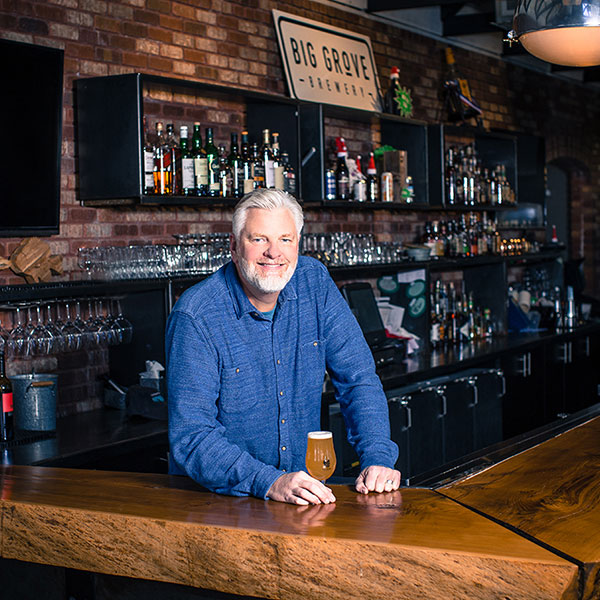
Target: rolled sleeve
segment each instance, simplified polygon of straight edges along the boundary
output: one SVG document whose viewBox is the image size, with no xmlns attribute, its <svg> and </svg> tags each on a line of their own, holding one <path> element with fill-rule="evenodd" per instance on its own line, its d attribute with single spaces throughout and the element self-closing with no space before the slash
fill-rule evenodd
<svg viewBox="0 0 600 600">
<path fill-rule="evenodd" d="M 398 458 L 398 447 L 390 438 L 389 412 L 386 397 L 380 380 L 376 372 L 373 357 L 358 323 L 334 282 L 328 275 L 326 286 L 326 316 L 327 346 L 326 351 L 328 371 L 331 377 L 342 412 L 348 433 L 348 440 L 358 454 L 362 468 L 377 465 L 393 468 Z"/>
<path fill-rule="evenodd" d="M 172 459 L 186 474 L 205 487 L 214 492 L 240 496 L 249 495 L 265 498 L 273 482 L 282 475 L 281 471 L 256 459 L 227 438 L 225 429 L 218 419 L 218 406 L 220 374 L 218 352 L 192 316 L 175 309 L 169 317 L 166 332 L 166 340 L 169 410 L 169 439 Z"/>
</svg>

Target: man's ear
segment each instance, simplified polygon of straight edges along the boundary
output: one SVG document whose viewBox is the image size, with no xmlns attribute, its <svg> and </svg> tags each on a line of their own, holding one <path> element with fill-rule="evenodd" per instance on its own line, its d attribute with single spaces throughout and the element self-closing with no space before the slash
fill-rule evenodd
<svg viewBox="0 0 600 600">
<path fill-rule="evenodd" d="M 230 250 L 232 255 L 232 259 L 234 259 L 236 255 L 237 247 L 235 236 L 232 234 L 230 237 Z"/>
</svg>

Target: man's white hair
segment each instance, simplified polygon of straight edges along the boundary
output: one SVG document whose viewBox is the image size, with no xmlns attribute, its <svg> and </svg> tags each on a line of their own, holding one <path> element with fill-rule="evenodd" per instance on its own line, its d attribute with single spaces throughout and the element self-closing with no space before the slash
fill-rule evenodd
<svg viewBox="0 0 600 600">
<path fill-rule="evenodd" d="M 300 236 L 304 222 L 304 218 L 302 208 L 295 198 L 286 192 L 276 189 L 271 189 L 259 188 L 245 195 L 236 206 L 232 218 L 232 229 L 235 240 L 238 241 L 247 219 L 247 211 L 252 208 L 257 208 L 267 210 L 272 210 L 280 208 L 285 208 L 289 210 L 295 223 L 298 237 Z"/>
</svg>

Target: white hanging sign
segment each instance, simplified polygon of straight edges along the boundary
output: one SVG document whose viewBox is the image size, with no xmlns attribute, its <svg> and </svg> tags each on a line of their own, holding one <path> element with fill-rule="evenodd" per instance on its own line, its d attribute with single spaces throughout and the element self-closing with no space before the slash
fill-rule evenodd
<svg viewBox="0 0 600 600">
<path fill-rule="evenodd" d="M 381 102 L 376 67 L 369 38 L 352 32 L 276 10 L 272 10 L 274 21 L 290 94 L 297 99 L 381 112 Z"/>
</svg>

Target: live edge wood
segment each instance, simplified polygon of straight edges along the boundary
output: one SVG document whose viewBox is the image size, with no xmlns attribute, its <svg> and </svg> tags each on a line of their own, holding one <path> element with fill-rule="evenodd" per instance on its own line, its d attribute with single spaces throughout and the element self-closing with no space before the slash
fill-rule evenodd
<svg viewBox="0 0 600 600">
<path fill-rule="evenodd" d="M 432 490 L 411 488 L 388 494 L 362 496 L 343 486 L 333 486 L 338 502 L 328 506 L 300 507 L 256 499 L 218 496 L 201 491 L 188 479 L 157 475 L 14 466 L 1 468 L 1 557 L 125 576 L 178 583 L 230 593 L 269 598 L 294 599 L 320 598 L 343 599 L 419 598 L 520 599 L 578 598 L 578 566 L 496 524 Z"/>
<path fill-rule="evenodd" d="M 556 437 L 504 461 L 476 475 L 440 488 L 440 492 L 558 550 L 582 567 L 583 577 L 582 599 L 600 599 L 600 416 L 589 421 Z"/>
</svg>

